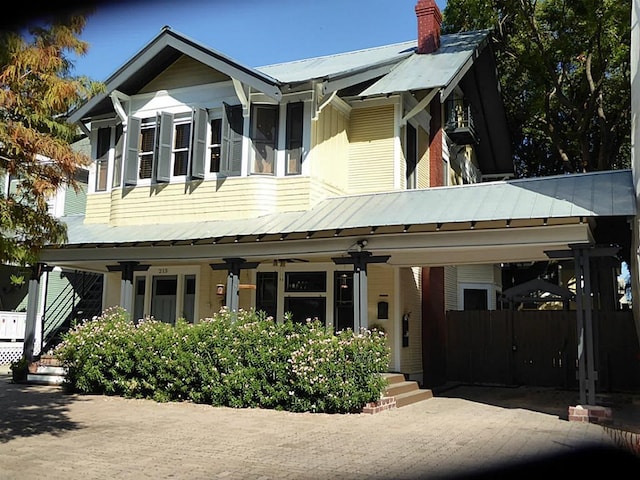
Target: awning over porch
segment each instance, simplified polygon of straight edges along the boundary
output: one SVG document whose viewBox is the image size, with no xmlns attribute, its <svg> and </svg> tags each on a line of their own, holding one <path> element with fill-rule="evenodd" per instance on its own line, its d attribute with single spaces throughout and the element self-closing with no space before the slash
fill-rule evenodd
<svg viewBox="0 0 640 480">
<path fill-rule="evenodd" d="M 504 261 L 513 261 L 513 256 L 527 260 L 544 258 L 544 249 L 564 248 L 569 244 L 591 241 L 589 223 L 599 217 L 631 217 L 637 214 L 631 170 L 613 171 L 486 183 L 468 185 L 327 198 L 308 211 L 279 213 L 255 218 L 206 222 L 154 223 L 139 225 L 87 224 L 82 216 L 64 218 L 68 228 L 68 242 L 61 247 L 50 247 L 43 252 L 42 261 L 59 262 L 98 259 L 119 259 L 126 248 L 136 259 L 169 258 L 167 249 L 190 248 L 189 259 L 239 256 L 250 258 L 287 253 L 322 255 L 334 255 L 347 250 L 357 239 L 367 239 L 367 249 L 377 253 L 394 252 L 390 264 L 417 265 L 498 261 L 496 254 L 506 254 Z M 477 254 L 497 248 L 501 251 L 485 255 Z M 520 246 L 509 255 L 506 248 Z M 537 250 L 524 253 L 538 244 Z M 95 249 L 87 256 L 87 248 Z"/>
</svg>

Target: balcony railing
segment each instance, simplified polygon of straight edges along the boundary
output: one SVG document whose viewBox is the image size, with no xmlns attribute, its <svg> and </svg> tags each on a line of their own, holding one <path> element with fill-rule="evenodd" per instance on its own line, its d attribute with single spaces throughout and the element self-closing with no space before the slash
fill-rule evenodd
<svg viewBox="0 0 640 480">
<path fill-rule="evenodd" d="M 445 130 L 449 137 L 458 145 L 468 145 L 478 143 L 472 112 L 472 106 L 461 99 L 454 99 L 447 102 L 446 107 Z"/>
</svg>

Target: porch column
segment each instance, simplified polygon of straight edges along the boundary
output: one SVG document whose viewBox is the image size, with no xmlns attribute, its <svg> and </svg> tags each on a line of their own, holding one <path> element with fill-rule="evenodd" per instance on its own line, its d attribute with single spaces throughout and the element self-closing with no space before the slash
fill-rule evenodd
<svg viewBox="0 0 640 480">
<path fill-rule="evenodd" d="M 368 328 L 368 296 L 367 273 L 367 264 L 372 263 L 386 263 L 391 256 L 373 256 L 371 252 L 367 251 L 359 251 L 357 252 L 348 252 L 351 257 L 337 257 L 332 259 L 335 264 L 352 264 L 354 267 L 353 289 L 354 293 L 354 331 L 358 332 L 362 328 Z"/>
<path fill-rule="evenodd" d="M 254 269 L 258 266 L 259 262 L 248 262 L 241 258 L 223 258 L 224 263 L 216 264 L 210 264 L 210 267 L 214 270 L 227 270 L 228 273 L 226 287 L 226 301 L 225 303 L 228 309 L 233 312 L 237 312 L 239 308 L 239 277 L 242 269 Z"/>
<path fill-rule="evenodd" d="M 140 265 L 140 263 L 136 261 L 120 261 L 118 265 L 107 265 L 107 271 L 112 272 L 121 271 L 121 282 L 120 305 L 124 309 L 131 314 L 133 313 L 133 280 L 134 272 L 139 271 L 147 271 L 151 265 Z"/>
<path fill-rule="evenodd" d="M 595 383 L 598 378 L 596 359 L 598 344 L 598 338 L 594 334 L 593 307 L 590 265 L 592 257 L 614 257 L 621 248 L 617 246 L 608 246 L 598 247 L 588 244 L 573 244 L 569 246 L 572 250 L 552 251 L 544 252 L 551 258 L 573 258 L 575 263 L 576 291 L 576 307 L 578 376 L 580 391 L 580 404 L 596 405 L 595 395 L 596 391 Z"/>
<path fill-rule="evenodd" d="M 31 272 L 28 287 L 28 296 L 24 338 L 23 347 L 23 355 L 29 362 L 33 362 L 36 337 L 38 326 L 38 313 L 40 305 L 40 281 L 43 273 L 52 269 L 43 263 L 37 263 L 31 267 Z"/>
</svg>

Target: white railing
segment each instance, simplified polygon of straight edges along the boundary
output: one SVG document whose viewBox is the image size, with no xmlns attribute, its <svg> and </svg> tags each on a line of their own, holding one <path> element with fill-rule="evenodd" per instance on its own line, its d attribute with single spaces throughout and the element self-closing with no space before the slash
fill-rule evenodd
<svg viewBox="0 0 640 480">
<path fill-rule="evenodd" d="M 22 312 L 0 311 L 0 341 L 12 341 L 23 340 L 25 333 L 26 317 L 26 313 Z"/>
</svg>

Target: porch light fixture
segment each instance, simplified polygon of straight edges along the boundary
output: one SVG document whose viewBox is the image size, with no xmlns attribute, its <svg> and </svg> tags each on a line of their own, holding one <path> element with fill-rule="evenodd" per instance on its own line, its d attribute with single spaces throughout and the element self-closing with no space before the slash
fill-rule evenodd
<svg viewBox="0 0 640 480">
<path fill-rule="evenodd" d="M 470 228 L 471 230 L 475 229 L 476 221 L 471 221 L 470 224 Z"/>
<path fill-rule="evenodd" d="M 219 296 L 223 296 L 225 293 L 225 285 L 223 284 L 217 284 L 216 287 L 216 294 Z"/>
<path fill-rule="evenodd" d="M 340 277 L 340 287 L 341 289 L 345 289 L 348 288 L 347 280 L 347 276 L 344 272 Z"/>
<path fill-rule="evenodd" d="M 403 232 L 404 233 L 406 233 L 412 225 L 404 225 Z"/>
<path fill-rule="evenodd" d="M 342 229 L 336 229 L 334 232 L 334 236 L 336 236 L 340 235 L 340 234 L 342 231 Z"/>
<path fill-rule="evenodd" d="M 371 228 L 370 233 L 373 234 L 375 233 L 378 228 L 379 227 L 375 226 Z"/>
<path fill-rule="evenodd" d="M 548 218 L 544 218 L 543 221 L 543 226 L 547 226 L 548 222 Z"/>
<path fill-rule="evenodd" d="M 437 223 L 436 226 L 436 231 L 440 231 L 443 225 L 442 223 Z"/>
<path fill-rule="evenodd" d="M 511 219 L 507 219 L 509 220 L 506 220 L 506 226 L 508 229 L 511 225 Z"/>
</svg>

